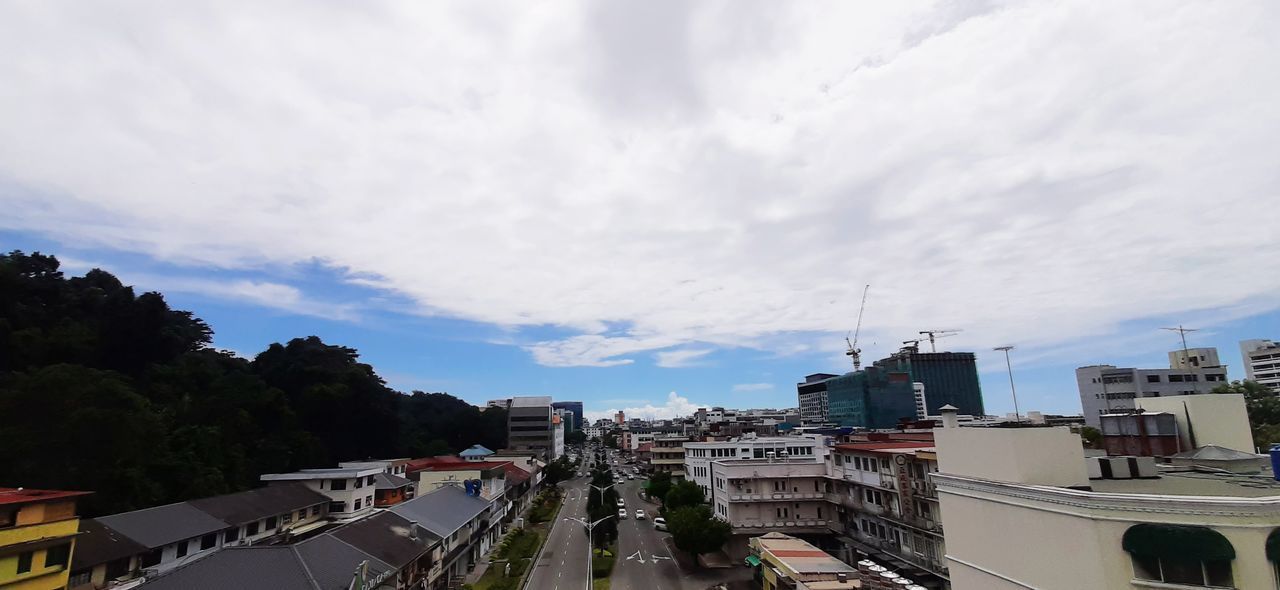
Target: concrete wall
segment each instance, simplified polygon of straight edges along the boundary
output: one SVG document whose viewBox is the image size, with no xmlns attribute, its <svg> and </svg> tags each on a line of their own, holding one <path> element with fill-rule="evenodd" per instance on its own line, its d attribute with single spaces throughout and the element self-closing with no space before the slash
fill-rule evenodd
<svg viewBox="0 0 1280 590">
<path fill-rule="evenodd" d="M 935 428 L 934 433 L 940 471 L 949 474 L 999 481 L 1045 485 L 1072 486 L 1088 486 L 1088 481 L 1080 436 L 1065 427 L 1005 428 L 956 428 Z"/>
<path fill-rule="evenodd" d="M 1178 422 L 1179 435 L 1184 449 L 1215 445 L 1246 452 L 1255 452 L 1243 394 L 1210 394 L 1137 399 L 1138 405 L 1145 410 L 1172 413 Z M 1191 435 L 1195 437 L 1195 445 L 1191 444 Z"/>
</svg>

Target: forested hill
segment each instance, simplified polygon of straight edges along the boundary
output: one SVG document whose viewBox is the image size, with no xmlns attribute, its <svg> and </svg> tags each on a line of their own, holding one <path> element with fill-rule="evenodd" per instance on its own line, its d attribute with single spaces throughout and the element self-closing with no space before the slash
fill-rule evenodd
<svg viewBox="0 0 1280 590">
<path fill-rule="evenodd" d="M 252 361 L 210 348 L 213 329 L 190 312 L 170 309 L 160 293 L 137 294 L 108 272 L 94 269 L 81 277 L 65 278 L 55 257 L 16 251 L 0 255 L 0 485 L 95 491 L 81 512 L 98 515 L 245 489 L 255 486 L 259 474 L 333 465 L 338 461 L 378 457 L 422 456 L 456 451 L 476 443 L 492 448 L 505 447 L 505 410 L 484 411 L 444 393 L 401 393 L 387 387 L 369 365 L 359 362 L 356 350 L 325 343 L 313 336 L 270 345 Z"/>
</svg>

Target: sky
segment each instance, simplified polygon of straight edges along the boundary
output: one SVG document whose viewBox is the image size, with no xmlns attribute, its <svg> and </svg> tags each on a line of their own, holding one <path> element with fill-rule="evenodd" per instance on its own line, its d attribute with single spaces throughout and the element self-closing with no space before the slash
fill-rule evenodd
<svg viewBox="0 0 1280 590">
<path fill-rule="evenodd" d="M 1160 327 L 1192 325 L 1191 346 L 1216 346 L 1240 378 L 1238 339 L 1280 337 L 1280 183 L 1280 5 L 1273 2 L 654 2 L 78 3 L 54 0 L 0 4 L 0 246 L 57 254 L 70 274 L 98 266 L 209 321 L 217 346 L 250 357 L 270 343 L 313 334 L 356 349 L 398 390 L 448 391 L 471 402 L 527 394 L 583 401 L 591 417 L 621 408 L 633 415 L 663 417 L 705 406 L 790 407 L 803 374 L 847 370 L 844 337 L 855 328 L 863 285 L 870 286 L 859 342 L 868 363 L 928 329 L 959 329 L 938 347 L 977 352 L 988 411 L 1012 411 L 1004 359 L 990 348 L 1010 344 L 1020 407 L 1058 413 L 1079 412 L 1073 368 L 1098 363 L 1160 367 L 1181 341 Z"/>
</svg>

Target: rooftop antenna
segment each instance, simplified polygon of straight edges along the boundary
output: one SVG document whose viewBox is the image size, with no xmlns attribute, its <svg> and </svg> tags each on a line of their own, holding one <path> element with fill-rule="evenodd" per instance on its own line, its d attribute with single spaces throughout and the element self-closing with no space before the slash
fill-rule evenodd
<svg viewBox="0 0 1280 590">
<path fill-rule="evenodd" d="M 847 333 L 845 338 L 848 347 L 846 353 L 846 355 L 851 357 L 855 372 L 861 369 L 861 361 L 860 357 L 861 349 L 857 347 L 858 338 L 860 333 L 860 328 L 862 321 L 869 284 L 866 284 L 864 288 L 856 326 L 852 341 L 850 341 Z"/>
<path fill-rule="evenodd" d="M 925 330 L 919 331 L 919 334 L 927 334 L 931 349 L 931 352 L 936 353 L 936 349 L 935 342 L 936 338 L 946 337 L 963 331 L 959 329 L 950 329 L 946 330 L 936 329 L 934 330 Z"/>
<path fill-rule="evenodd" d="M 1169 327 L 1161 328 L 1163 330 L 1178 332 L 1180 334 L 1184 356 L 1183 361 L 1189 368 L 1193 367 L 1199 367 L 1199 363 L 1192 364 L 1189 355 L 1186 339 L 1186 333 L 1189 332 L 1199 331 L 1199 329 L 1185 328 L 1180 324 L 1178 327 L 1174 328 Z M 1193 391 L 1198 394 L 1199 392 L 1199 378 L 1198 374 L 1193 382 Z M 1194 368 L 1192 368 L 1193 376 L 1196 373 Z"/>
</svg>

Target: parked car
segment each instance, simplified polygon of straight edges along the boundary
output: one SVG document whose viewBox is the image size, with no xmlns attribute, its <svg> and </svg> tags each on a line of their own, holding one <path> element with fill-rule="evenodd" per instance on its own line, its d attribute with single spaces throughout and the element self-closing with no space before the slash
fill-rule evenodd
<svg viewBox="0 0 1280 590">
<path fill-rule="evenodd" d="M 635 512 L 635 516 L 636 520 L 646 520 L 646 514 L 643 509 L 637 509 Z"/>
<path fill-rule="evenodd" d="M 656 517 L 652 521 L 655 529 L 661 531 L 667 531 L 667 526 L 664 517 Z"/>
<path fill-rule="evenodd" d="M 627 518 L 627 511 L 625 508 L 623 509 L 618 510 L 618 516 L 619 520 L 623 520 Z"/>
</svg>

